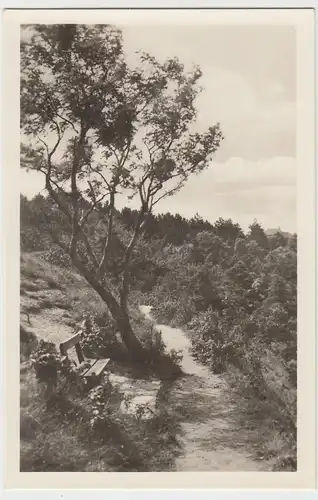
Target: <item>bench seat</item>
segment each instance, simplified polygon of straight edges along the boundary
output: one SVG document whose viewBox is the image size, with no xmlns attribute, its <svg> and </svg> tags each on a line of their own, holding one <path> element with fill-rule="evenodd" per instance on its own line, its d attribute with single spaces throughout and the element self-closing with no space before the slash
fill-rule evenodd
<svg viewBox="0 0 318 500">
<path fill-rule="evenodd" d="M 92 360 L 92 364 L 88 369 L 88 370 L 83 372 L 82 376 L 85 378 L 89 378 L 93 376 L 99 377 L 102 374 L 110 360 L 109 358 L 104 358 L 106 359 L 90 360 L 91 362 Z"/>
<path fill-rule="evenodd" d="M 78 359 L 78 364 L 79 368 L 83 367 L 81 375 L 87 382 L 94 383 L 94 381 L 99 380 L 101 376 L 105 370 L 111 358 L 97 359 L 87 359 L 84 355 L 81 346 L 80 342 L 81 338 L 81 331 L 80 331 L 74 335 L 70 338 L 60 344 L 60 351 L 63 356 L 67 356 L 68 350 L 74 347 L 76 351 Z"/>
</svg>

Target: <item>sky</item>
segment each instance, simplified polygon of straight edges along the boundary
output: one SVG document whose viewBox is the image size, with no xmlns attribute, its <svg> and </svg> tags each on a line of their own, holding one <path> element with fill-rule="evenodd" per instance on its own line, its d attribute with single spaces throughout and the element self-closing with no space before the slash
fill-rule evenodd
<svg viewBox="0 0 318 500">
<path fill-rule="evenodd" d="M 157 26 L 123 26 L 124 47 L 128 62 L 134 65 L 136 50 L 141 49 L 150 53 L 160 60 L 176 56 L 190 69 L 193 64 L 198 64 L 203 72 L 200 84 L 204 89 L 197 100 L 198 116 L 198 127 L 203 130 L 219 121 L 225 138 L 207 171 L 189 179 L 186 186 L 174 196 L 162 201 L 156 211 L 163 212 L 168 211 L 190 217 L 196 213 L 213 222 L 219 217 L 231 218 L 246 230 L 255 217 L 267 228 L 280 228 L 286 231 L 296 231 L 296 34 L 294 28 L 287 26 L 268 26 L 189 26 L 185 27 Z M 43 178 L 35 173 L 27 173 L 21 170 L 21 192 L 31 197 L 44 188 Z M 133 201 L 128 202 L 123 196 L 119 201 L 120 208 L 126 205 L 137 208 Z"/>
</svg>

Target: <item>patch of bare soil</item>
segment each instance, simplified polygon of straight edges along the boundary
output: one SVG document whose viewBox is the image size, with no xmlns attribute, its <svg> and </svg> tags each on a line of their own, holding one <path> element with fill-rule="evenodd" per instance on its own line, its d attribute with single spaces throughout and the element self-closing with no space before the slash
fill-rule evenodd
<svg viewBox="0 0 318 500">
<path fill-rule="evenodd" d="M 243 426 L 238 421 L 238 413 L 240 412 L 239 401 L 235 400 L 226 384 L 219 376 L 215 375 L 203 379 L 194 375 L 188 375 L 175 382 L 171 388 L 168 399 L 171 411 L 181 426 L 181 431 L 178 438 L 183 447 L 180 455 L 175 462 L 175 471 L 270 471 L 270 464 L 259 456 L 258 449 L 260 437 L 257 426 L 248 422 Z"/>
</svg>

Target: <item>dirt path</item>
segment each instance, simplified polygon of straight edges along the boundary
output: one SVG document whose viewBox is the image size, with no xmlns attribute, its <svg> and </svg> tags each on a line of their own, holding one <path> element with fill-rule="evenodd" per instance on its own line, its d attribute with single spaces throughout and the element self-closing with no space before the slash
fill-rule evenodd
<svg viewBox="0 0 318 500">
<path fill-rule="evenodd" d="M 270 464 L 257 457 L 258 429 L 254 427 L 248 422 L 242 423 L 244 416 L 240 415 L 239 402 L 234 396 L 222 377 L 210 373 L 208 369 L 193 359 L 190 352 L 190 341 L 182 330 L 164 325 L 155 325 L 162 333 L 163 339 L 169 349 L 177 349 L 182 351 L 183 355 L 182 369 L 186 375 L 174 382 L 167 397 L 167 403 L 181 425 L 181 431 L 178 439 L 181 445 L 181 452 L 175 463 L 175 471 L 270 471 Z M 142 306 L 141 310 L 148 319 L 152 320 L 150 312 L 151 308 L 147 306 Z"/>
</svg>

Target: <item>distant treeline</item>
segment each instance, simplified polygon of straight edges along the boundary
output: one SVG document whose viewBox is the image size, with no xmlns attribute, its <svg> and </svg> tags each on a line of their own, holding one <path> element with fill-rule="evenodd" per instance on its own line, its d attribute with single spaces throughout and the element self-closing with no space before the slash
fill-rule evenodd
<svg viewBox="0 0 318 500">
<path fill-rule="evenodd" d="M 198 214 L 191 218 L 186 218 L 177 213 L 173 214 L 168 212 L 161 214 L 149 214 L 145 222 L 144 235 L 146 239 L 159 239 L 165 243 L 179 246 L 191 241 L 195 235 L 204 231 L 208 231 L 212 234 L 233 243 L 237 239 L 247 237 L 238 223 L 234 222 L 230 219 L 219 218 L 213 224 Z M 31 233 L 38 233 L 43 222 L 44 213 L 48 211 L 54 211 L 54 203 L 50 202 L 50 198 L 39 195 L 30 200 L 21 194 L 20 205 L 22 238 L 21 242 L 22 246 L 26 245 L 28 250 L 34 250 L 33 245 L 36 244 L 38 250 L 42 250 L 47 246 L 46 237 L 42 234 L 43 239 L 35 238 L 35 241 L 27 243 L 26 232 L 31 239 Z M 291 234 L 277 230 L 265 231 L 258 222 L 254 221 L 250 228 L 249 238 L 255 240 L 265 248 L 275 248 L 286 245 Z M 120 211 L 116 210 L 116 218 L 126 229 L 132 229 L 136 222 L 139 211 L 125 207 Z M 108 202 L 97 207 L 102 218 L 103 212 L 108 212 Z M 89 207 L 89 203 L 83 199 L 81 201 L 83 208 Z M 59 215 L 60 223 L 63 224 L 63 218 Z M 46 215 L 52 220 L 52 213 Z M 58 216 L 55 212 L 54 217 Z"/>
</svg>

